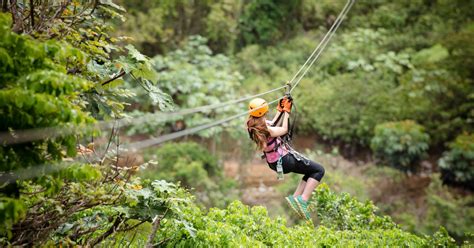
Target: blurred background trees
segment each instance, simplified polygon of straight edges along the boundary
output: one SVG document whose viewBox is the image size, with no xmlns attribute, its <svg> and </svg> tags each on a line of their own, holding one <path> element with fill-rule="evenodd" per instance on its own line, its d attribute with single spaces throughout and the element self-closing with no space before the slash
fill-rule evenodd
<svg viewBox="0 0 474 248">
<path fill-rule="evenodd" d="M 280 86 L 292 77 L 333 23 L 345 1 L 219 0 L 188 1 L 180 0 L 147 1 L 103 0 L 79 1 L 4 1 L 0 5 L 0 131 L 14 135 L 17 130 L 55 126 L 76 127 L 100 121 L 142 117 L 147 114 L 217 103 Z M 474 152 L 474 23 L 472 13 L 474 2 L 470 0 L 420 0 L 378 1 L 358 0 L 320 60 L 309 72 L 293 94 L 299 116 L 297 132 L 319 142 L 319 151 L 309 153 L 316 158 L 341 155 L 359 165 L 356 177 L 328 162 L 333 169 L 326 177 L 331 188 L 348 192 L 360 200 L 372 199 L 384 214 L 390 214 L 403 229 L 418 234 L 435 234 L 441 224 L 459 243 L 469 239 L 469 228 L 473 226 Z M 286 227 L 278 220 L 270 220 L 264 210 L 257 208 L 249 210 L 237 203 L 227 204 L 239 196 L 239 182 L 225 178 L 221 172 L 225 158 L 216 152 L 217 148 L 241 155 L 248 160 L 251 149 L 241 122 L 203 132 L 184 143 L 174 143 L 138 154 L 138 162 L 128 161 L 129 152 L 118 149 L 123 141 L 147 138 L 209 122 L 239 112 L 246 105 L 238 104 L 226 108 L 173 119 L 155 118 L 137 125 L 102 133 L 92 131 L 0 147 L 1 178 L 10 178 L 2 182 L 0 198 L 0 244 L 64 243 L 75 245 L 114 244 L 119 240 L 144 246 L 148 238 L 136 230 L 149 232 L 164 219 L 163 228 L 152 241 L 174 244 L 198 244 L 213 237 L 224 217 L 226 228 L 218 238 L 237 232 L 240 240 L 217 241 L 216 245 L 237 244 L 273 244 L 274 240 L 258 236 L 259 227 L 279 226 L 268 233 L 268 238 Z M 317 197 L 323 203 L 313 207 L 330 214 L 320 217 L 327 226 L 318 230 L 328 243 L 334 238 L 363 237 L 367 231 L 358 229 L 362 224 L 355 217 L 348 220 L 334 214 L 334 205 L 353 206 L 371 217 L 376 206 L 359 203 L 347 195 L 336 195 L 324 188 Z M 394 246 L 400 240 L 413 244 L 446 245 L 451 241 L 442 231 L 429 240 L 403 232 L 390 221 L 381 217 L 379 221 L 390 226 L 377 226 L 373 232 L 401 239 L 392 239 Z M 43 168 L 44 163 L 53 165 L 54 173 L 45 176 L 42 171 L 24 180 L 10 180 L 11 173 L 19 169 Z M 83 156 L 86 151 L 88 162 L 73 163 L 64 171 L 54 166 L 78 155 Z M 312 235 L 311 230 L 299 226 L 290 231 L 293 238 L 301 234 Z M 418 192 L 423 203 L 411 203 L 410 191 Z M 229 207 L 205 212 L 202 207 Z M 94 150 L 95 142 L 108 144 Z M 180 187 L 162 180 L 181 182 Z M 19 232 L 17 226 L 32 226 Z M 210 153 L 203 147 L 213 143 Z M 400 197 L 395 189 L 408 193 Z M 244 239 L 248 233 L 253 233 L 252 239 Z M 244 218 L 248 226 L 240 225 Z"/>
</svg>

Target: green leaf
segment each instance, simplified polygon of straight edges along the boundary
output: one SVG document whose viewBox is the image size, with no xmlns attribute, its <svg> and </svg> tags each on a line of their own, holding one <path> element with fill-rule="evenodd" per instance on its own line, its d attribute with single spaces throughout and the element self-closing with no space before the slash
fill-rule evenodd
<svg viewBox="0 0 474 248">
<path fill-rule="evenodd" d="M 421 50 L 413 56 L 413 62 L 416 64 L 430 64 L 439 62 L 445 59 L 449 56 L 449 53 L 447 49 L 441 45 L 437 44 L 433 46 L 432 47 Z"/>
<path fill-rule="evenodd" d="M 126 10 L 121 6 L 114 3 L 113 0 L 99 0 L 99 3 L 103 5 L 109 6 L 121 11 L 125 12 Z"/>
<path fill-rule="evenodd" d="M 138 62 L 144 62 L 148 60 L 145 55 L 141 54 L 133 45 L 128 45 L 124 47 L 129 51 L 128 55 L 130 56 Z"/>
</svg>

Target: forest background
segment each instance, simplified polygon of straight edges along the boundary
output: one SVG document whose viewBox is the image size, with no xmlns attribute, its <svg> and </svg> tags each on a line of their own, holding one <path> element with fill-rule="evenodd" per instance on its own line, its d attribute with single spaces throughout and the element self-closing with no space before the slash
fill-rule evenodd
<svg viewBox="0 0 474 248">
<path fill-rule="evenodd" d="M 333 245 L 452 246 L 472 241 L 474 221 L 474 83 L 474 41 L 473 2 L 468 0 L 357 1 L 320 59 L 296 88 L 293 95 L 298 116 L 295 141 L 304 136 L 311 141 L 306 154 L 327 167 L 325 182 L 313 196 L 313 225 L 297 220 L 281 201 L 265 207 L 249 207 L 238 201 L 246 198 L 244 172 L 233 178 L 226 177 L 223 166 L 227 160 L 238 160 L 240 172 L 254 169 L 244 166 L 255 160 L 255 151 L 245 132 L 242 119 L 186 137 L 177 142 L 136 152 L 126 148 L 129 144 L 214 121 L 245 110 L 245 103 L 185 116 L 168 116 L 162 113 L 217 103 L 279 87 L 293 76 L 334 22 L 345 1 L 277 0 L 245 1 L 212 0 L 192 1 L 8 1 L 1 1 L 0 28 L 0 81 L 1 147 L 0 244 L 5 245 L 66 245 L 137 246 L 214 245 L 218 246 L 257 245 Z M 27 142 L 14 141 L 22 137 L 22 129 L 61 127 Z M 290 192 L 299 178 L 289 177 L 277 187 L 280 196 Z M 93 123 L 109 123 L 108 128 L 99 128 Z M 265 97 L 270 100 L 281 96 L 279 92 Z M 128 125 L 127 120 L 141 120 Z"/>
</svg>

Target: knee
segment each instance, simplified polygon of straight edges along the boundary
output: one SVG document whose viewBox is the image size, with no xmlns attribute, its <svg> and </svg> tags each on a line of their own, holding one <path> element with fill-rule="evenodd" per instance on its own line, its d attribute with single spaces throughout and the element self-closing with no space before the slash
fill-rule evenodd
<svg viewBox="0 0 474 248">
<path fill-rule="evenodd" d="M 317 167 L 319 167 L 316 173 L 314 173 L 310 176 L 320 182 L 322 178 L 323 178 L 325 174 L 325 170 L 324 167 L 320 166 Z"/>
<path fill-rule="evenodd" d="M 325 175 L 325 170 L 323 166 L 321 166 L 320 170 L 321 178 Z"/>
</svg>

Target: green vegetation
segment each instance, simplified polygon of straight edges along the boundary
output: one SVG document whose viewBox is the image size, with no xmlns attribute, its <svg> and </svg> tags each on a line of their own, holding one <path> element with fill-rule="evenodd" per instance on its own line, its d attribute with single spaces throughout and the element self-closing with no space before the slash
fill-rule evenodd
<svg viewBox="0 0 474 248">
<path fill-rule="evenodd" d="M 418 162 L 425 156 L 428 148 L 429 140 L 429 136 L 424 132 L 424 128 L 412 121 L 403 121 L 401 122 L 392 122 L 380 124 L 375 127 L 375 133 L 374 137 L 371 141 L 371 147 L 375 154 L 377 156 L 388 161 L 388 163 L 392 166 L 401 168 L 405 170 L 414 170 L 413 165 Z"/>
<path fill-rule="evenodd" d="M 43 42 L 37 41 L 29 37 L 16 34 L 10 31 L 11 19 L 6 15 L 1 14 L 0 19 L 0 53 L 2 58 L 0 68 L 0 112 L 2 116 L 1 130 L 16 129 L 26 129 L 36 127 L 42 127 L 68 125 L 78 125 L 94 121 L 83 108 L 86 103 L 79 96 L 90 90 L 93 86 L 93 82 L 78 76 L 68 75 L 67 71 L 71 68 L 85 68 L 87 59 L 87 55 L 65 43 L 53 41 Z M 46 140 L 19 147 L 0 147 L 0 162 L 4 171 L 43 163 L 49 160 L 57 160 L 65 156 L 60 152 L 63 145 L 66 149 L 69 156 L 75 155 L 76 136 L 70 136 L 57 140 Z"/>
<path fill-rule="evenodd" d="M 233 202 L 225 209 L 210 209 L 206 215 L 198 210 L 186 212 L 187 226 L 185 230 L 182 229 L 182 222 L 165 222 L 159 235 L 166 241 L 165 245 L 169 247 L 182 246 L 271 246 L 294 246 L 298 247 L 313 246 L 327 246 L 342 245 L 371 246 L 375 247 L 383 245 L 392 246 L 407 246 L 428 247 L 436 245 L 445 246 L 454 246 L 453 241 L 443 229 L 432 237 L 421 237 L 402 231 L 387 217 L 380 217 L 375 215 L 375 207 L 370 203 L 363 204 L 347 195 L 339 195 L 331 192 L 326 185 L 322 185 L 315 194 L 318 203 L 313 205 L 319 215 L 324 221 L 323 225 L 315 229 L 313 225 L 309 223 L 287 227 L 284 219 L 279 218 L 273 219 L 269 217 L 265 208 L 257 206 L 250 208 L 239 202 Z M 349 217 L 339 212 L 349 213 Z"/>
<path fill-rule="evenodd" d="M 473 0 L 443 0 L 357 1 L 322 57 L 296 88 L 293 95 L 300 119 L 297 128 L 302 133 L 319 137 L 327 143 L 337 145 L 344 154 L 357 159 L 375 157 L 392 166 L 413 172 L 408 174 L 369 163 L 361 167 L 324 163 L 327 169 L 325 181 L 314 194 L 310 205 L 315 224 L 269 216 L 265 207 L 249 207 L 238 201 L 239 183 L 224 177 L 222 158 L 210 153 L 205 144 L 214 142 L 213 153 L 231 143 L 229 154 L 243 154 L 251 148 L 240 119 L 223 127 L 206 130 L 185 139 L 199 141 L 166 144 L 141 153 L 123 144 L 193 127 L 238 113 L 246 105 L 235 104 L 219 109 L 169 119 L 156 114 L 135 125 L 124 127 L 121 119 L 137 119 L 149 114 L 219 103 L 271 89 L 291 78 L 327 31 L 344 5 L 344 1 L 282 0 L 243 1 L 221 0 L 191 1 L 127 1 L 121 0 L 75 1 L 1 1 L 0 6 L 0 198 L 0 246 L 91 246 L 117 247 L 186 246 L 247 246 L 450 247 L 472 240 L 474 167 L 474 72 L 474 39 Z M 281 191 L 288 193 L 300 178 L 289 176 Z M 215 135 L 227 130 L 230 140 L 221 140 Z M 107 124 L 107 130 L 92 128 L 95 123 Z M 275 92 L 266 99 L 275 99 L 281 92 Z M 37 132 L 27 133 L 23 131 L 38 128 Z"/>
<path fill-rule="evenodd" d="M 184 42 L 182 47 L 163 56 L 158 54 L 151 61 L 155 70 L 160 72 L 157 82 L 160 87 L 158 99 L 168 95 L 175 104 L 174 110 L 191 108 L 220 103 L 221 99 L 232 99 L 237 92 L 236 88 L 241 79 L 241 75 L 232 69 L 231 59 L 222 54 L 214 55 L 206 44 L 207 39 L 200 36 L 192 36 Z M 194 126 L 206 123 L 216 119 L 235 114 L 244 106 L 237 104 L 218 109 L 203 111 L 197 115 L 183 117 L 179 116 L 163 119 L 150 119 L 146 122 L 130 127 L 127 133 L 132 134 L 148 132 L 152 134 L 166 127 L 172 130 L 179 130 L 188 126 Z M 142 117 L 145 113 L 162 111 L 164 106 L 161 102 L 146 96 L 151 93 L 139 85 L 131 89 L 138 96 L 132 100 L 134 108 L 130 114 L 134 117 Z M 221 126 L 200 132 L 199 136 L 209 137 L 222 131 Z"/>
<path fill-rule="evenodd" d="M 474 211 L 470 206 L 474 200 L 472 195 L 460 195 L 450 187 L 443 185 L 438 174 L 434 174 L 429 177 L 409 177 L 399 170 L 392 167 L 375 166 L 370 164 L 355 169 L 348 168 L 347 162 L 336 154 L 314 153 L 308 152 L 310 158 L 325 165 L 326 174 L 323 180 L 332 190 L 342 194 L 336 196 L 334 193 L 319 189 L 318 195 L 314 193 L 312 207 L 318 215 L 313 221 L 319 222 L 326 227 L 331 226 L 337 229 L 351 229 L 357 227 L 372 228 L 372 226 L 387 225 L 395 223 L 403 230 L 420 235 L 434 235 L 441 226 L 445 227 L 447 232 L 459 242 L 464 241 L 473 242 L 472 235 L 472 226 L 474 222 Z M 291 175 L 279 188 L 283 195 L 291 194 L 301 177 L 297 175 Z M 286 211 L 279 214 L 288 214 L 292 211 L 286 206 Z M 298 222 L 293 215 L 289 215 L 290 221 Z M 379 214 L 374 217 L 370 213 L 378 210 Z M 420 191 L 422 194 L 415 194 L 414 191 Z M 413 185 L 414 181 L 420 185 Z M 393 222 L 388 217 L 392 218 Z"/>
<path fill-rule="evenodd" d="M 444 155 L 440 160 L 439 164 L 444 174 L 443 176 L 446 181 L 453 183 L 459 183 L 471 188 L 471 190 L 474 186 L 474 135 L 465 133 L 460 135 L 449 145 L 450 149 Z"/>
<path fill-rule="evenodd" d="M 180 182 L 182 186 L 189 189 L 196 194 L 198 201 L 209 207 L 220 207 L 225 206 L 232 200 L 237 198 L 236 191 L 237 183 L 224 177 L 221 169 L 218 165 L 217 159 L 209 153 L 207 149 L 194 142 L 186 142 L 182 143 L 172 143 L 166 144 L 156 150 L 150 151 L 150 155 L 145 160 L 159 161 L 155 164 L 151 164 L 140 174 L 142 178 L 153 179 L 160 179 L 175 182 Z"/>
<path fill-rule="evenodd" d="M 136 217 L 118 212 L 104 206 L 119 207 L 125 205 L 136 206 L 124 192 L 129 187 L 130 177 L 133 171 L 126 168 L 117 168 L 119 158 L 113 159 L 113 152 L 106 148 L 99 160 L 69 162 L 77 153 L 78 147 L 83 156 L 84 149 L 76 146 L 85 136 L 94 137 L 99 133 L 85 126 L 98 120 L 123 117 L 127 98 L 134 96 L 133 91 L 120 87 L 124 82 L 121 76 L 130 75 L 138 85 L 150 84 L 155 87 L 151 82 L 157 75 L 148 59 L 131 46 L 124 47 L 116 44 L 118 40 L 110 36 L 110 20 L 121 16 L 122 8 L 110 2 L 92 6 L 69 2 L 59 6 L 47 1 L 35 7 L 42 8 L 43 18 L 30 13 L 29 19 L 21 17 L 32 11 L 33 5 L 20 9 L 14 7 L 19 3 L 2 2 L 2 6 L 9 9 L 12 14 L 0 13 L 0 53 L 2 58 L 0 63 L 0 112 L 4 121 L 0 125 L 3 137 L 15 141 L 17 130 L 50 127 L 62 127 L 59 131 L 42 133 L 38 139 L 18 144 L 1 143 L 0 152 L 1 184 L 0 208 L 1 214 L 0 242 L 2 246 L 13 245 L 37 245 L 49 242 L 56 244 L 60 241 L 82 244 L 97 244 L 110 234 L 107 229 L 114 228 Z M 61 137 L 61 131 L 69 129 L 77 130 L 77 134 L 67 133 Z M 109 142 L 116 139 L 117 133 L 112 131 Z M 112 61 L 111 51 L 120 52 Z M 95 219 L 98 223 L 91 223 L 87 218 Z M 70 224 L 69 221 L 77 221 L 82 224 Z M 97 214 L 105 218 L 96 218 Z"/>
</svg>

